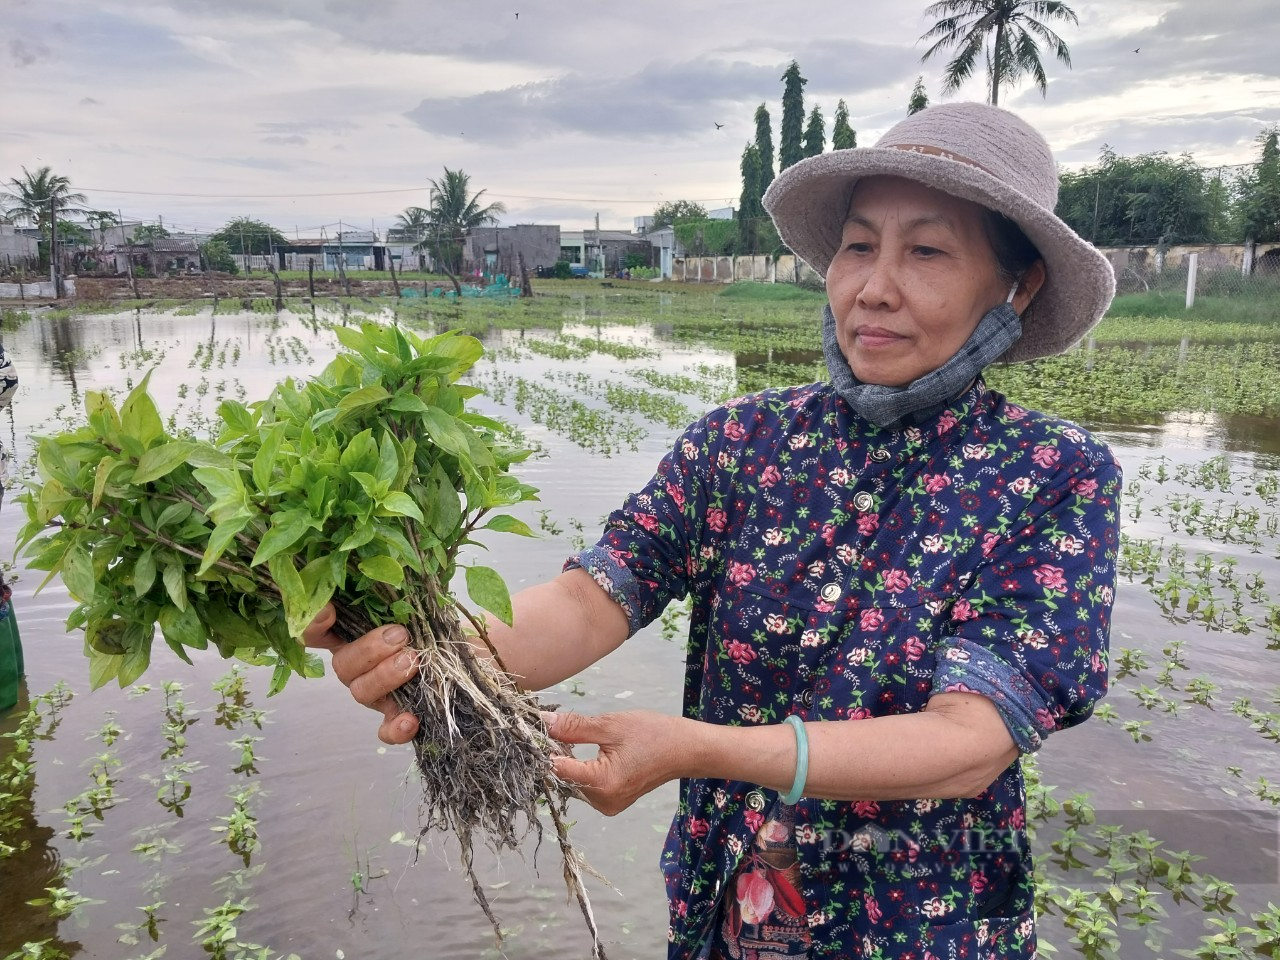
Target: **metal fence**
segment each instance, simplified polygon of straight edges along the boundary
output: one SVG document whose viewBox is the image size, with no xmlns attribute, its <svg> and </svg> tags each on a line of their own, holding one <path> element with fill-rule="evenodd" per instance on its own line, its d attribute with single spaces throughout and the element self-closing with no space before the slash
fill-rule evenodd
<svg viewBox="0 0 1280 960">
<path fill-rule="evenodd" d="M 1117 295 L 1136 294 L 1152 294 L 1174 301 L 1183 301 L 1184 308 L 1201 299 L 1274 299 L 1280 296 L 1280 270 L 1256 269 L 1247 276 L 1237 266 L 1215 262 L 1203 263 L 1196 257 L 1189 256 L 1177 264 L 1130 264 L 1116 271 Z"/>
</svg>

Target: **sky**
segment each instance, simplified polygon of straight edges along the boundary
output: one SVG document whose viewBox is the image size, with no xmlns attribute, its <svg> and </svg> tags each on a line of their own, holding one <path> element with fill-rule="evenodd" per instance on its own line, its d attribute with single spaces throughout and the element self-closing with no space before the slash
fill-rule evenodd
<svg viewBox="0 0 1280 960">
<path fill-rule="evenodd" d="M 769 105 L 777 144 L 783 72 L 794 58 L 807 79 L 805 109 L 818 104 L 830 124 L 838 99 L 846 99 L 860 144 L 868 145 L 905 115 L 909 92 L 920 74 L 933 101 L 984 99 L 981 75 L 945 98 L 940 93 L 943 59 L 922 64 L 925 0 L 689 0 L 635 4 L 572 3 L 554 0 L 0 0 L 0 182 L 47 164 L 88 196 L 90 206 L 180 230 L 210 232 L 240 214 L 267 220 L 291 237 L 349 228 L 386 230 L 404 208 L 428 203 L 427 181 L 459 167 L 486 196 L 507 206 L 504 223 L 558 223 L 564 228 L 626 229 L 664 200 L 691 199 L 710 207 L 737 205 L 740 153 L 753 135 L 756 105 Z M 1061 163 L 1072 167 L 1095 161 L 1104 143 L 1120 153 L 1188 152 L 1206 166 L 1256 160 L 1258 133 L 1280 119 L 1280 2 L 1271 0 L 1069 0 L 1080 22 L 1054 25 L 1071 49 L 1072 69 L 1046 57 L 1048 95 L 1028 84 L 1002 94 L 1002 102 L 1043 132 Z"/>
</svg>

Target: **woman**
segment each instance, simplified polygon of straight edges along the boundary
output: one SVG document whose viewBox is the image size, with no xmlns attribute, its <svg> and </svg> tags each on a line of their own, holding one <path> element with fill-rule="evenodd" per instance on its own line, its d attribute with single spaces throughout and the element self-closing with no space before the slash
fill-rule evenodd
<svg viewBox="0 0 1280 960">
<path fill-rule="evenodd" d="M 827 278 L 824 344 L 831 382 L 738 398 L 687 429 L 650 483 L 613 514 L 599 543 L 571 559 L 560 577 L 517 595 L 515 624 L 494 637 L 506 665 L 529 689 L 552 686 L 606 655 L 678 597 L 694 597 L 683 718 L 640 711 L 593 717 L 558 714 L 548 724 L 559 741 L 601 745 L 597 759 L 556 761 L 596 808 L 613 815 L 662 782 L 681 779 L 680 803 L 662 858 L 671 905 L 671 957 L 1030 958 L 1036 950 L 1020 754 L 1036 750 L 1049 733 L 1084 721 L 1105 691 L 1121 475 L 1110 451 L 1077 426 L 1019 408 L 985 387 L 980 372 L 992 361 L 1029 359 L 1066 350 L 1102 317 L 1114 289 L 1108 262 L 1054 216 L 1057 171 L 1044 139 L 1012 114 L 975 103 L 927 109 L 897 125 L 873 149 L 839 151 L 799 162 L 775 180 L 764 200 L 786 244 Z M 412 668 L 393 627 L 338 650 L 323 615 L 313 626 L 314 644 L 335 647 L 334 668 L 358 700 L 383 711 L 382 740 L 405 743 L 417 726 L 386 699 Z"/>
</svg>

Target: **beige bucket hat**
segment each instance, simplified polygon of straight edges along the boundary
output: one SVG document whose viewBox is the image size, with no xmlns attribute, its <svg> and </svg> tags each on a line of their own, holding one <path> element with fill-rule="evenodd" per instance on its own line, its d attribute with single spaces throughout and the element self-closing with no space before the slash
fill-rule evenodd
<svg viewBox="0 0 1280 960">
<path fill-rule="evenodd" d="M 1023 335 L 1003 358 L 1012 362 L 1062 353 L 1077 343 L 1103 316 L 1114 295 L 1115 279 L 1110 261 L 1054 214 L 1058 193 L 1058 170 L 1046 140 L 1027 123 L 1006 110 L 978 103 L 951 103 L 928 108 L 896 124 L 873 147 L 838 150 L 802 160 L 780 173 L 762 199 L 785 244 L 823 276 L 837 251 L 854 184 L 860 177 L 882 175 L 908 178 L 996 211 L 1016 222 L 1039 250 L 1046 264 L 1046 282 L 1023 315 Z"/>
</svg>

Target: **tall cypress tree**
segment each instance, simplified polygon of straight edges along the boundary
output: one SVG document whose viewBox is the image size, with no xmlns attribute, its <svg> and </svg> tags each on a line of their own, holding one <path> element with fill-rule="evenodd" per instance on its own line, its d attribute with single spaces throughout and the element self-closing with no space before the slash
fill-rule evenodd
<svg viewBox="0 0 1280 960">
<path fill-rule="evenodd" d="M 760 199 L 763 191 L 760 185 L 762 169 L 759 147 L 754 143 L 749 141 L 743 152 L 741 160 L 742 189 L 740 197 L 738 216 L 739 238 L 739 250 L 744 253 L 756 253 L 756 227 L 759 219 L 765 214 Z"/>
<path fill-rule="evenodd" d="M 856 133 L 850 125 L 848 109 L 845 101 L 841 99 L 838 103 L 835 115 L 832 134 L 832 150 L 852 149 L 856 147 Z"/>
<path fill-rule="evenodd" d="M 755 113 L 756 132 L 755 137 L 755 145 L 759 153 L 759 194 L 761 197 L 774 178 L 774 150 L 771 125 L 771 117 L 765 104 L 761 103 Z"/>
<path fill-rule="evenodd" d="M 798 64 L 794 59 L 781 79 L 784 83 L 779 161 L 779 173 L 805 156 L 802 139 L 805 116 L 803 100 L 803 88 L 807 81 L 801 76 Z"/>
<path fill-rule="evenodd" d="M 819 105 L 815 105 L 810 113 L 804 135 L 803 143 L 804 157 L 818 156 L 825 150 L 825 121 Z"/>
</svg>

